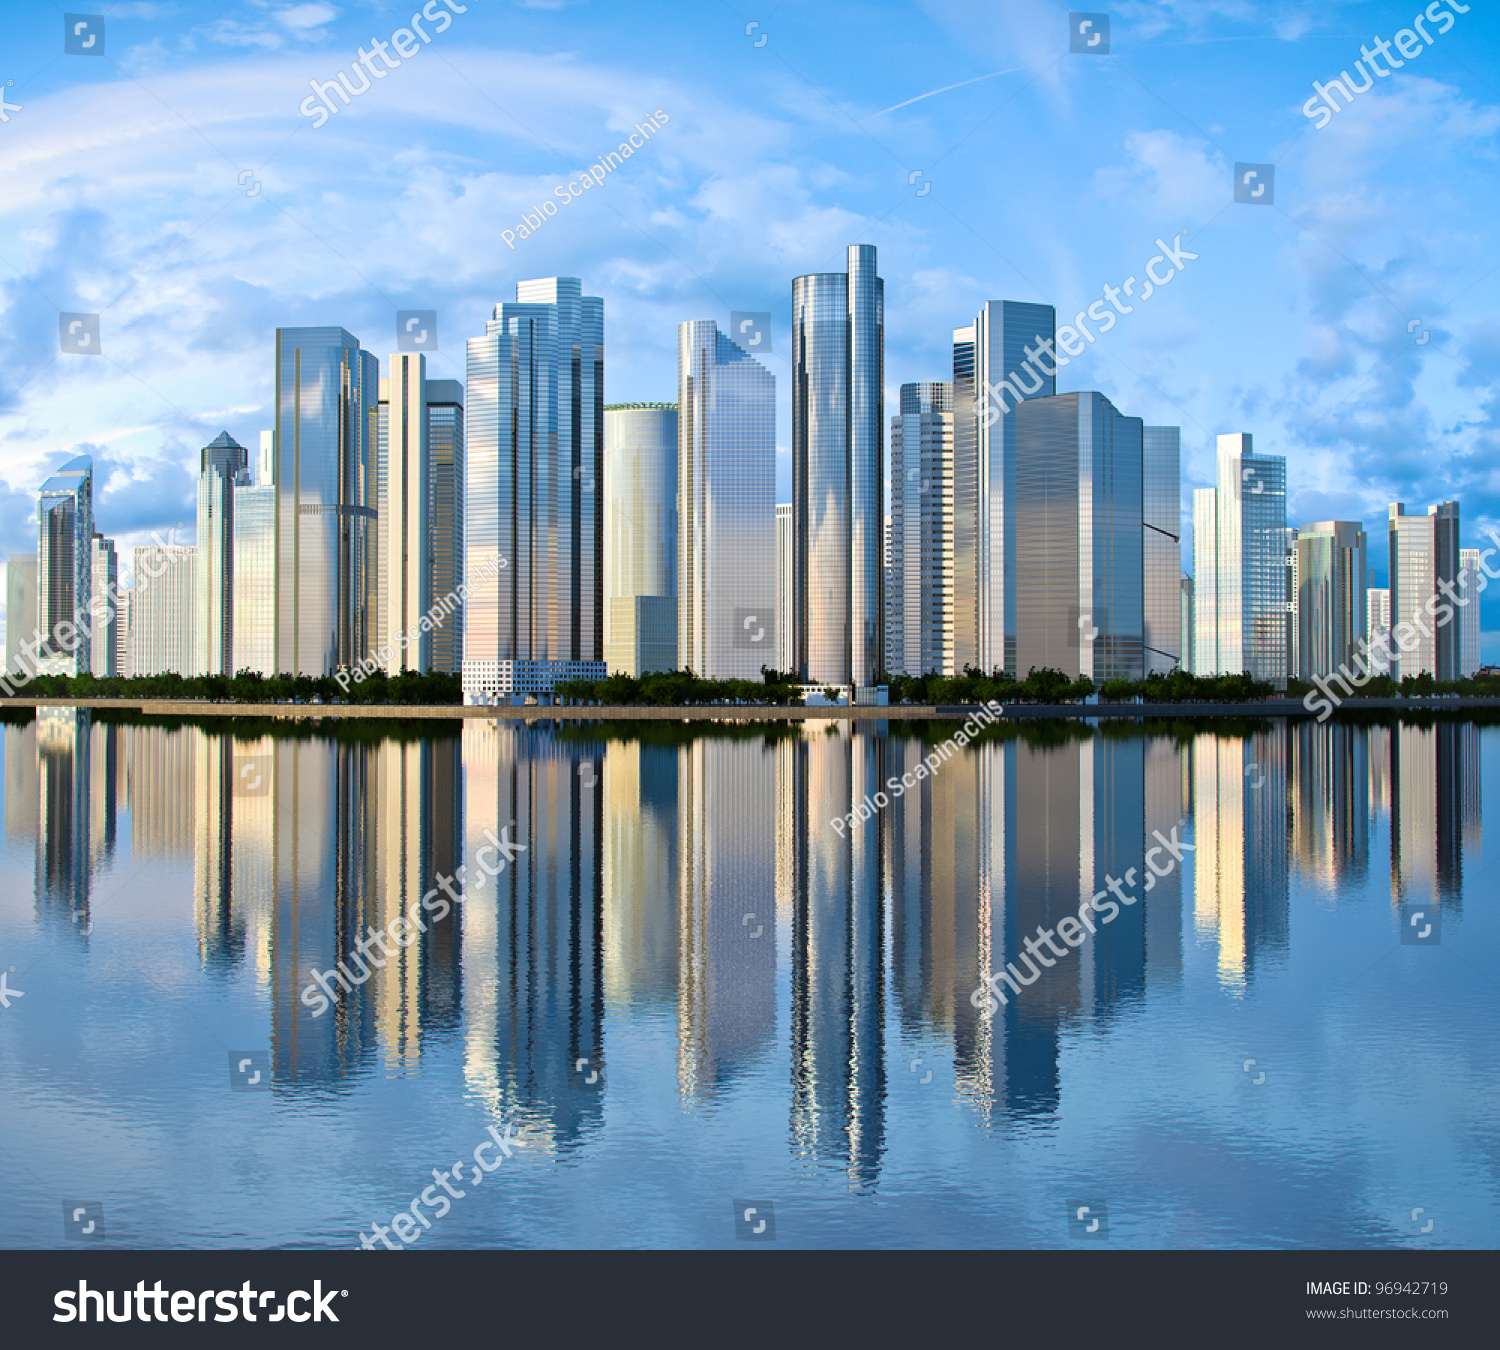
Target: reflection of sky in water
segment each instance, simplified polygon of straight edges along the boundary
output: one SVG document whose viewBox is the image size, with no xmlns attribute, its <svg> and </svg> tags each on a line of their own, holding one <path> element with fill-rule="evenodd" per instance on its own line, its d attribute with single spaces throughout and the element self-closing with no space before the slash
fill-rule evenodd
<svg viewBox="0 0 1500 1350">
<path fill-rule="evenodd" d="M 926 748 L 900 731 L 649 728 L 650 739 L 470 721 L 452 735 L 227 736 L 217 728 L 110 724 L 61 708 L 4 726 L 4 850 L 0 857 L 0 968 L 24 995 L 0 1013 L 0 1186 L 9 1197 L 5 1245 L 60 1246 L 62 1200 L 102 1200 L 110 1241 L 134 1246 L 352 1245 L 374 1220 L 386 1222 L 497 1125 L 512 1124 L 527 1146 L 436 1221 L 424 1245 L 728 1245 L 734 1198 L 772 1201 L 783 1246 L 1066 1245 L 1069 1202 L 1104 1201 L 1112 1245 L 1492 1246 L 1497 1242 L 1496 922 L 1480 825 L 1481 778 L 1494 775 L 1497 733 L 1455 723 L 1403 727 L 1202 725 L 1169 738 L 1050 724 L 964 750 L 844 840 L 828 823 L 914 766 Z M 1185 863 L 986 1020 L 970 999 L 987 971 L 1026 963 L 1021 943 L 1129 869 L 1173 829 L 1196 846 Z M 319 1018 L 301 997 L 313 970 L 330 971 L 371 925 L 381 930 L 464 865 L 466 900 Z M 272 1091 L 230 1091 L 227 1051 L 270 1051 Z M 528 849 L 480 887 L 475 853 L 506 829 Z M 1437 947 L 1402 945 L 1401 905 L 1429 906 L 1442 920 Z"/>
</svg>

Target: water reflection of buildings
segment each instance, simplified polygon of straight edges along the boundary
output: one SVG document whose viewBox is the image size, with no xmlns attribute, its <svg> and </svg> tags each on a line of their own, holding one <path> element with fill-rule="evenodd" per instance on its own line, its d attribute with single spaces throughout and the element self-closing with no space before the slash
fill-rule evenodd
<svg viewBox="0 0 1500 1350">
<path fill-rule="evenodd" d="M 1292 852 L 1300 872 L 1319 886 L 1330 900 L 1343 888 L 1362 886 L 1368 873 L 1372 789 L 1371 738 L 1368 729 L 1338 721 L 1319 722 L 1303 718 L 1291 728 L 1291 783 L 1296 797 L 1292 804 Z"/>
<path fill-rule="evenodd" d="M 877 822 L 841 834 L 829 824 L 881 790 L 888 740 L 857 723 L 803 723 L 806 735 L 791 743 L 792 886 L 791 1132 L 795 1147 L 805 1155 L 836 1161 L 846 1169 L 851 1187 L 861 1188 L 875 1183 L 885 1145 L 885 1075 L 882 893 L 884 837 Z"/>
<path fill-rule="evenodd" d="M 471 860 L 488 842 L 485 831 L 526 844 L 498 878 L 468 892 L 462 914 L 465 976 L 466 1077 L 498 1117 L 513 1118 L 524 1131 L 561 1144 L 573 1143 L 601 1121 L 607 1080 L 603 1041 L 602 872 L 603 742 L 559 739 L 547 728 L 509 722 L 468 720 L 463 729 L 466 854 Z"/>
<path fill-rule="evenodd" d="M 1464 847 L 1480 847 L 1479 728 L 1471 723 L 1439 721 L 1427 726 L 1402 724 L 1390 730 L 1388 740 L 1391 793 L 1391 892 L 1393 904 L 1436 898 L 1445 906 L 1457 911 L 1462 901 Z"/>
<path fill-rule="evenodd" d="M 1266 958 L 1285 951 L 1289 934 L 1289 741 L 1292 731 L 1284 725 L 1249 737 L 1215 729 L 1198 734 L 1193 741 L 1194 921 L 1198 939 L 1215 948 L 1219 983 L 1231 991 L 1243 990 Z"/>
</svg>

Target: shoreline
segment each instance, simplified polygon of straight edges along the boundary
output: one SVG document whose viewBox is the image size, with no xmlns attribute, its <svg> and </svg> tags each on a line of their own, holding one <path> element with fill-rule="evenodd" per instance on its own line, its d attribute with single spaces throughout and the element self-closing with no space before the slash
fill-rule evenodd
<svg viewBox="0 0 1500 1350">
<path fill-rule="evenodd" d="M 542 706 L 502 707 L 457 705 L 228 703 L 188 700 L 0 698 L 2 708 L 77 707 L 134 711 L 143 715 L 194 718 L 277 718 L 290 721 L 336 719 L 418 720 L 625 721 L 798 721 L 821 720 L 872 721 L 963 721 L 985 705 L 791 707 L 775 705 L 715 706 Z M 1002 707 L 1001 720 L 1053 719 L 1058 720 L 1130 719 L 1141 720 L 1273 717 L 1315 718 L 1301 700 L 1273 699 L 1239 703 L 1123 704 L 1076 705 L 1009 704 Z M 1426 699 L 1345 699 L 1328 720 L 1350 711 L 1398 711 L 1426 714 L 1500 708 L 1500 698 L 1449 697 Z"/>
</svg>

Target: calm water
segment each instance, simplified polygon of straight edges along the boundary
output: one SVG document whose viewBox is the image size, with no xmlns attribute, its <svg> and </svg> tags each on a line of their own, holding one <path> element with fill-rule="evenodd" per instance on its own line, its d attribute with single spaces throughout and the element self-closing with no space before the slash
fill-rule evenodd
<svg viewBox="0 0 1500 1350">
<path fill-rule="evenodd" d="M 932 748 L 897 725 L 632 731 L 470 722 L 400 734 L 109 723 L 68 708 L 5 724 L 0 964 L 13 995 L 0 1013 L 0 1245 L 58 1247 L 91 1240 L 140 1247 L 347 1246 L 417 1200 L 419 1246 L 732 1246 L 745 1207 L 785 1246 L 1495 1246 L 1500 1240 L 1496 834 L 1481 830 L 1481 800 L 1500 791 L 1500 731 L 1456 723 L 1392 726 L 1203 724 L 1173 736 L 1053 724 L 965 749 L 845 838 L 831 824 Z M 987 1017 L 971 999 L 987 971 L 1024 960 L 1020 943 L 1132 868 L 1173 829 L 1194 851 L 1134 903 Z M 412 909 L 426 921 L 376 969 L 349 955 L 352 943 Z M 475 885 L 487 832 L 525 844 L 499 875 Z M 492 1125 L 523 1145 L 486 1175 L 470 1161 Z M 313 976 L 343 960 L 351 987 L 321 1016 Z M 464 865 L 469 885 L 445 919 L 436 880 Z M 439 1217 L 432 1170 L 465 1164 Z M 64 1227 L 64 1214 L 92 1205 L 93 1239 Z"/>
</svg>

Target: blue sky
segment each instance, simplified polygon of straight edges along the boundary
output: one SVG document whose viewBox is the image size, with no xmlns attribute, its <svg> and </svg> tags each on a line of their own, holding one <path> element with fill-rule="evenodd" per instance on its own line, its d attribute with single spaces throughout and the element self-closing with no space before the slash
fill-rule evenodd
<svg viewBox="0 0 1500 1350">
<path fill-rule="evenodd" d="M 414 4 L 240 3 L 106 5 L 103 56 L 63 54 L 63 9 L 37 3 L 7 5 L 0 142 L 0 555 L 34 549 L 34 490 L 55 465 L 77 452 L 95 456 L 97 523 L 127 548 L 157 529 L 191 539 L 197 449 L 224 428 L 248 446 L 270 422 L 273 330 L 279 325 L 342 324 L 388 364 L 398 309 L 437 309 L 441 344 L 428 373 L 463 379 L 463 343 L 521 278 L 572 273 L 605 301 L 609 401 L 675 399 L 678 322 L 772 310 L 779 412 L 778 497 L 789 498 L 789 282 L 800 273 L 840 269 L 849 242 L 875 243 L 886 288 L 888 414 L 903 382 L 951 377 L 951 332 L 991 298 L 1053 303 L 1061 323 L 1143 268 L 1176 235 L 1198 257 L 1062 371 L 1058 389 L 1099 388 L 1128 414 L 1183 427 L 1183 497 L 1212 480 L 1214 435 L 1249 430 L 1259 451 L 1288 457 L 1289 522 L 1359 517 L 1371 532 L 1372 582 L 1384 580 L 1386 503 L 1461 500 L 1466 545 L 1500 523 L 1496 412 L 1500 396 L 1500 260 L 1496 248 L 1500 25 L 1478 0 L 1448 28 L 1423 18 L 1432 42 L 1320 128 L 1301 109 L 1378 37 L 1393 43 L 1425 5 L 1225 0 L 1118 4 L 1109 9 L 1110 55 L 1070 54 L 1068 8 L 1048 3 L 509 2 L 474 0 L 415 54 L 318 127 L 298 109 L 311 90 L 410 23 Z M 621 168 L 509 248 L 501 233 L 659 109 L 668 120 Z M 58 353 L 59 312 L 100 313 L 103 359 Z M 1272 206 L 1232 201 L 1235 162 L 1276 165 Z M 1500 587 L 1485 597 L 1486 660 L 1500 661 Z"/>
</svg>

